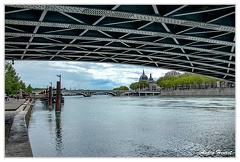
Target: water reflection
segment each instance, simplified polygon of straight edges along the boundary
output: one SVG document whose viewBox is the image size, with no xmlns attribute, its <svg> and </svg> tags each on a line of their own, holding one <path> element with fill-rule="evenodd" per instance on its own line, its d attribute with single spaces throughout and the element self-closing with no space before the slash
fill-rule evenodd
<svg viewBox="0 0 240 162">
<path fill-rule="evenodd" d="M 233 98 L 196 98 L 163 98 L 112 97 L 93 96 L 93 97 L 82 100 L 77 97 L 66 97 L 66 101 L 61 112 L 55 112 L 55 106 L 49 107 L 40 102 L 36 102 L 31 118 L 29 130 L 29 135 L 34 157 L 197 157 L 213 156 L 216 157 L 235 157 L 235 99 Z"/>
<path fill-rule="evenodd" d="M 57 156 L 61 156 L 62 155 L 63 145 L 62 138 L 62 134 L 61 119 L 61 112 L 56 112 L 55 115 L 55 120 L 56 126 L 55 131 L 56 135 L 55 140 L 56 145 L 55 147 L 57 152 Z"/>
<path fill-rule="evenodd" d="M 52 106 L 47 106 L 48 110 L 51 111 L 55 109 L 55 105 L 50 105 Z"/>
<path fill-rule="evenodd" d="M 50 106 L 47 104 L 46 103 L 44 107 L 43 105 L 43 110 L 50 112 L 45 116 L 47 117 L 46 119 L 48 124 L 49 130 L 54 137 L 55 139 L 55 144 L 56 156 L 62 156 L 63 145 L 62 138 L 63 137 L 62 134 L 63 133 L 61 121 L 61 112 L 55 112 L 56 105 L 54 104 Z M 60 106 L 63 108 L 63 105 Z"/>
</svg>

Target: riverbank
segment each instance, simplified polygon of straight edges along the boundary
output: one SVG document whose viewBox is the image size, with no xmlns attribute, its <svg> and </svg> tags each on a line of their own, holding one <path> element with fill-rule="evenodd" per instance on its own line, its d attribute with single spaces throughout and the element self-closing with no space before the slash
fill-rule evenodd
<svg viewBox="0 0 240 162">
<path fill-rule="evenodd" d="M 22 100 L 17 101 L 12 99 L 13 100 L 7 101 L 5 103 L 5 157 L 33 157 L 31 147 L 29 140 L 28 133 L 28 128 L 27 130 L 29 119 L 30 119 L 31 111 L 33 106 L 33 102 Z"/>
<path fill-rule="evenodd" d="M 214 88 L 210 89 L 198 89 L 182 90 L 162 90 L 161 92 L 161 96 L 235 96 L 235 88 Z"/>
</svg>

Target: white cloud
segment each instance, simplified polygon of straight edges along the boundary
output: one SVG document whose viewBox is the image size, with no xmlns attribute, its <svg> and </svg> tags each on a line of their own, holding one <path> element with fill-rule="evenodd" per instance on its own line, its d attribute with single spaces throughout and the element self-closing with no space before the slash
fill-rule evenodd
<svg viewBox="0 0 240 162">
<path fill-rule="evenodd" d="M 113 64 L 105 63 L 81 62 L 52 61 L 40 61 L 36 62 L 28 61 L 15 61 L 14 67 L 21 77 L 21 78 L 26 84 L 30 84 L 34 87 L 46 87 L 51 82 L 53 82 L 53 86 L 58 79 L 57 74 L 62 74 L 62 82 L 63 86 L 67 88 L 86 89 L 92 89 L 98 87 L 98 89 L 114 88 L 123 85 L 129 86 L 132 83 L 138 81 L 143 69 L 145 70 L 145 73 L 149 78 L 150 72 L 155 80 L 164 75 L 168 70 L 163 70 L 159 68 L 154 68 L 138 66 L 130 65 Z"/>
</svg>

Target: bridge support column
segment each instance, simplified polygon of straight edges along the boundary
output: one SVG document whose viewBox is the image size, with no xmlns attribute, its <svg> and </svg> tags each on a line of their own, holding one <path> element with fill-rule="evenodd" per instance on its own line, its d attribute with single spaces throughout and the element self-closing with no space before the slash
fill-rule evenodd
<svg viewBox="0 0 240 162">
<path fill-rule="evenodd" d="M 61 85 L 60 81 L 57 81 L 57 85 L 56 96 L 56 107 L 55 111 L 61 111 Z"/>
<path fill-rule="evenodd" d="M 51 106 L 52 106 L 52 87 L 50 85 L 49 90 L 49 94 L 48 105 Z"/>
</svg>

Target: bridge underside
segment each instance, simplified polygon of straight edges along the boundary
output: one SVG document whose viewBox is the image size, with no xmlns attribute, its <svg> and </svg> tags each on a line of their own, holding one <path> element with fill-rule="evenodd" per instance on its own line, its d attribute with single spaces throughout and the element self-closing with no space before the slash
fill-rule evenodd
<svg viewBox="0 0 240 162">
<path fill-rule="evenodd" d="M 225 80 L 231 82 L 235 82 L 235 5 L 5 5 L 5 59 L 10 60 L 32 60 L 71 61 L 82 61 L 129 64 L 171 69 L 205 75 Z"/>
</svg>

